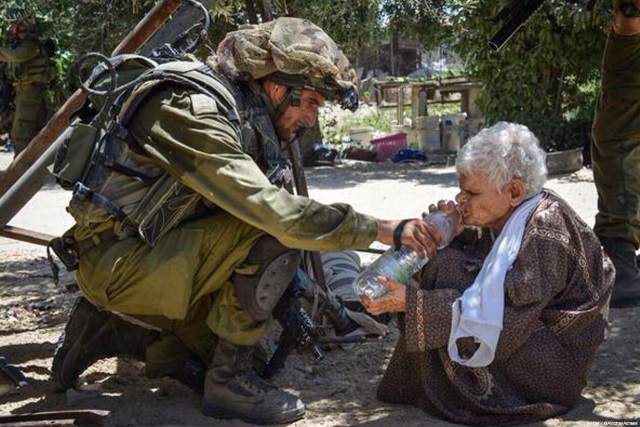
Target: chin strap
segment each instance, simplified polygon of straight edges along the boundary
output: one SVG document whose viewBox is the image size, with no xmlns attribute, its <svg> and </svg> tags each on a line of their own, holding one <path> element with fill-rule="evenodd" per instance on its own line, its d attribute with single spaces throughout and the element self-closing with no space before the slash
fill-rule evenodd
<svg viewBox="0 0 640 427">
<path fill-rule="evenodd" d="M 284 98 L 275 108 L 274 113 L 274 119 L 277 120 L 281 117 L 290 106 L 297 107 L 301 105 L 302 92 L 302 88 L 298 87 L 289 88 L 287 95 Z"/>
</svg>

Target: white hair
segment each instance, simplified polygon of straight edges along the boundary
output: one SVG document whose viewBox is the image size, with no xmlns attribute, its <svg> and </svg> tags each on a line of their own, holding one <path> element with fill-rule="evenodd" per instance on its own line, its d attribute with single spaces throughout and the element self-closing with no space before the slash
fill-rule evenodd
<svg viewBox="0 0 640 427">
<path fill-rule="evenodd" d="M 456 163 L 456 169 L 458 176 L 481 172 L 500 192 L 511 179 L 521 179 L 526 185 L 526 197 L 530 197 L 541 190 L 547 178 L 546 154 L 540 146 L 538 138 L 524 125 L 505 122 L 499 122 L 492 126 L 486 128 L 470 139 L 458 152 Z"/>
</svg>

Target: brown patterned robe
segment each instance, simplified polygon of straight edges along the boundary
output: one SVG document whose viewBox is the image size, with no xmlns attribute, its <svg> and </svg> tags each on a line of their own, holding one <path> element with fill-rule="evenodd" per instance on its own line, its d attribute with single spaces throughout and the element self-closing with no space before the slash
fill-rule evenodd
<svg viewBox="0 0 640 427">
<path fill-rule="evenodd" d="M 594 361 L 597 349 L 603 341 L 614 270 L 608 258 L 604 258 L 598 239 L 592 231 L 561 198 L 546 190 L 543 198 L 529 217 L 520 251 L 512 269 L 507 272 L 505 283 L 505 309 L 503 327 L 497 346 L 495 359 L 487 368 L 469 368 L 452 361 L 446 351 L 451 327 L 451 305 L 473 281 L 493 243 L 489 232 L 480 233 L 470 229 L 430 261 L 422 272 L 421 289 L 408 288 L 406 313 L 399 315 L 400 339 L 377 391 L 378 399 L 389 402 L 412 404 L 437 417 L 459 423 L 475 425 L 508 425 L 529 423 L 561 414 L 569 410 L 578 400 Z M 462 355 L 475 348 L 472 339 L 468 338 L 458 344 Z"/>
</svg>

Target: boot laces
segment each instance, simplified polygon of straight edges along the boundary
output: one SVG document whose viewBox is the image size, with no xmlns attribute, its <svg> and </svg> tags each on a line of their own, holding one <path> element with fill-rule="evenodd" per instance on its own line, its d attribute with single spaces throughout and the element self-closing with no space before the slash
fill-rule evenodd
<svg viewBox="0 0 640 427">
<path fill-rule="evenodd" d="M 253 369 L 246 369 L 241 372 L 237 375 L 237 379 L 242 383 L 249 389 L 256 393 L 264 394 L 269 392 L 269 391 L 278 388 L 261 379 Z"/>
</svg>

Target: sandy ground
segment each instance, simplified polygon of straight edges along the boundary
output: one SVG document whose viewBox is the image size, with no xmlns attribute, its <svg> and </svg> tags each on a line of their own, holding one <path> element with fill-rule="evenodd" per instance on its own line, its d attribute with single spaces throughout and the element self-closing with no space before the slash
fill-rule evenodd
<svg viewBox="0 0 640 427">
<path fill-rule="evenodd" d="M 133 361 L 109 359 L 96 364 L 85 373 L 87 380 L 100 385 L 102 395 L 90 399 L 80 396 L 53 393 L 48 382 L 49 372 L 54 345 L 63 327 L 70 306 L 76 294 L 66 288 L 73 283 L 73 276 L 65 273 L 59 286 L 54 285 L 43 247 L 0 238 L 0 354 L 19 367 L 29 379 L 29 384 L 10 395 L 0 396 L 0 414 L 69 409 L 102 409 L 110 411 L 108 426 L 243 426 L 243 422 L 214 420 L 200 415 L 200 397 L 177 382 L 168 379 L 148 380 L 143 376 L 141 364 Z M 296 427 L 323 426 L 447 426 L 452 424 L 435 419 L 412 407 L 386 404 L 375 400 L 375 387 L 385 368 L 397 338 L 397 328 L 392 321 L 389 335 L 351 348 L 327 350 L 325 359 L 317 363 L 308 353 L 296 354 L 288 359 L 285 369 L 274 378 L 275 383 L 299 395 L 308 406 L 305 418 L 291 425 Z M 323 202 L 349 202 L 358 210 L 384 218 L 417 217 L 429 204 L 442 198 L 452 198 L 456 193 L 456 179 L 453 167 L 447 166 L 364 164 L 355 164 L 307 169 L 306 175 L 311 196 Z M 636 426 L 640 417 L 640 326 L 637 319 L 640 309 L 611 310 L 609 337 L 601 349 L 592 377 L 578 406 L 565 416 L 535 425 L 559 427 L 594 425 L 612 425 L 625 420 Z M 51 234 L 59 234 L 72 224 L 64 209 L 69 194 L 49 182 L 9 224 Z M 585 168 L 575 173 L 552 177 L 547 186 L 565 197 L 586 222 L 592 225 L 596 209 L 596 197 L 591 170 Z M 0 172 L 11 160 L 11 155 L 0 152 Z M 371 254 L 362 254 L 365 260 L 372 258 Z"/>
</svg>

